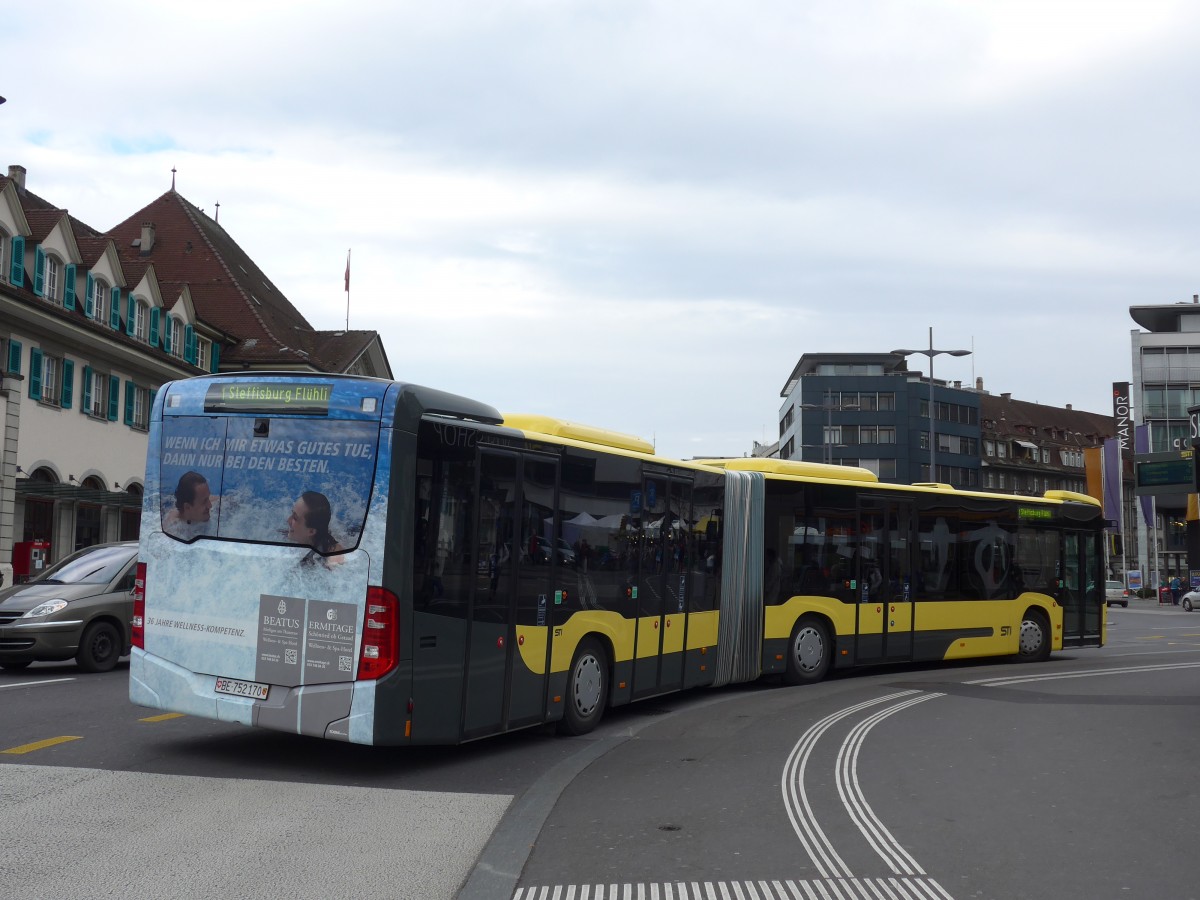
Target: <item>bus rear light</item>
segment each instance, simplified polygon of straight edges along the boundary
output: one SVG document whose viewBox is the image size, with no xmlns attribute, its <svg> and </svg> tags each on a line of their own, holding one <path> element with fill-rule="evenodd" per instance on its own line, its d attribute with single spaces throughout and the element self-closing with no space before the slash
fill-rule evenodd
<svg viewBox="0 0 1200 900">
<path fill-rule="evenodd" d="M 357 680 L 375 680 L 387 674 L 397 665 L 399 640 L 399 605 L 396 596 L 382 587 L 368 587 L 362 642 Z"/>
<path fill-rule="evenodd" d="M 139 561 L 136 565 L 136 570 L 134 586 L 132 591 L 133 607 L 133 615 L 131 621 L 131 645 L 140 649 L 145 649 L 144 625 L 145 615 L 145 596 L 146 564 Z"/>
</svg>

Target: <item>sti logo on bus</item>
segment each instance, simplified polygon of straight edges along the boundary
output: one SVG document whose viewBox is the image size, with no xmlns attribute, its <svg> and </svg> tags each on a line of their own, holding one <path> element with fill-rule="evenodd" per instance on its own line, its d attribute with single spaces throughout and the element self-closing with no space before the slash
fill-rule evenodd
<svg viewBox="0 0 1200 900">
<path fill-rule="evenodd" d="M 205 412 L 235 412 L 240 411 L 321 414 L 327 414 L 332 393 L 332 385 L 325 384 L 249 383 L 226 384 L 219 383 L 208 386 L 205 398 Z"/>
</svg>

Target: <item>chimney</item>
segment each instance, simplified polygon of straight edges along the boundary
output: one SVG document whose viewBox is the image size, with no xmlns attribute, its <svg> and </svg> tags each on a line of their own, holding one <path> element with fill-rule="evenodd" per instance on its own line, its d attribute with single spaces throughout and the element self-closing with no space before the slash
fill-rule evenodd
<svg viewBox="0 0 1200 900">
<path fill-rule="evenodd" d="M 1073 408 L 1072 404 L 1069 403 L 1064 406 L 1067 411 L 1071 411 Z"/>
<path fill-rule="evenodd" d="M 8 176 L 15 184 L 19 193 L 25 193 L 26 170 L 23 166 L 17 165 L 10 165 L 8 171 Z"/>
<path fill-rule="evenodd" d="M 962 381 L 957 380 L 953 382 L 956 389 L 961 389 L 962 385 Z"/>
<path fill-rule="evenodd" d="M 983 381 L 982 377 L 976 377 L 976 390 L 982 392 L 983 390 Z"/>
<path fill-rule="evenodd" d="M 1193 303 L 1196 304 L 1200 303 L 1200 294 L 1193 294 Z M 10 177 L 11 175 L 11 167 L 10 169 Z"/>
<path fill-rule="evenodd" d="M 1001 393 L 1001 398 L 1006 401 L 1011 401 L 1011 392 L 1007 393 Z"/>
<path fill-rule="evenodd" d="M 145 256 L 149 254 L 153 247 L 155 239 L 155 226 L 153 222 L 145 222 L 141 224 L 140 255 Z"/>
</svg>

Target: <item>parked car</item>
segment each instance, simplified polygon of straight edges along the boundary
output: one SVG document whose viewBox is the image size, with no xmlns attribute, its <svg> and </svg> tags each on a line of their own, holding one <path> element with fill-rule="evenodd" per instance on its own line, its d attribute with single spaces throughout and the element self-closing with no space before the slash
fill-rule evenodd
<svg viewBox="0 0 1200 900">
<path fill-rule="evenodd" d="M 1200 608 L 1200 590 L 1192 590 L 1184 594 L 1181 599 L 1180 603 L 1184 610 L 1190 612 L 1197 608 Z"/>
<path fill-rule="evenodd" d="M 36 661 L 65 661 L 73 658 L 84 672 L 110 671 L 130 649 L 130 628 L 133 610 L 132 593 L 136 571 L 137 541 L 89 546 L 64 558 L 32 581 L 0 591 L 0 668 L 21 669 Z"/>
<path fill-rule="evenodd" d="M 1110 580 L 1106 582 L 1106 604 L 1110 606 L 1115 604 L 1119 604 L 1123 607 L 1128 607 L 1129 599 L 1129 592 L 1121 581 L 1114 580 Z"/>
</svg>

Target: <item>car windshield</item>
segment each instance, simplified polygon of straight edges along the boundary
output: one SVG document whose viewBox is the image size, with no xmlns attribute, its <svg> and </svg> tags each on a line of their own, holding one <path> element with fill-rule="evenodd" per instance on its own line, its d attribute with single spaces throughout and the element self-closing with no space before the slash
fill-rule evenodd
<svg viewBox="0 0 1200 900">
<path fill-rule="evenodd" d="M 1105 586 L 1109 589 L 1122 590 L 1124 585 L 1118 581 L 1108 581 Z"/>
<path fill-rule="evenodd" d="M 86 548 L 64 559 L 46 571 L 43 576 L 35 581 L 46 583 L 75 584 L 107 584 L 116 577 L 136 553 L 136 546 L 110 546 Z"/>
</svg>

